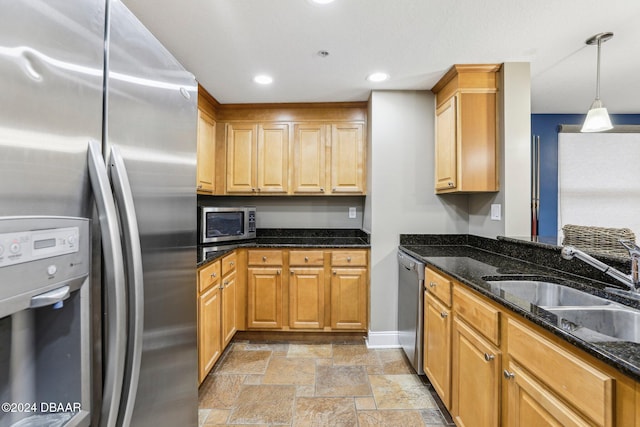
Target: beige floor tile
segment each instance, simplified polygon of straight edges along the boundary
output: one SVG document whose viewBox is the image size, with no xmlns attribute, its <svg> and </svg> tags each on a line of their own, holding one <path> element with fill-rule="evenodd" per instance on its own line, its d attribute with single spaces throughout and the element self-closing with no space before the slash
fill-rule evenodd
<svg viewBox="0 0 640 427">
<path fill-rule="evenodd" d="M 364 345 L 333 345 L 333 361 L 334 365 L 381 365 L 375 350 L 370 350 Z"/>
<path fill-rule="evenodd" d="M 341 396 L 371 396 L 371 390 L 365 368 L 362 366 L 317 366 L 316 383 L 316 396 L 332 396 L 336 397 Z"/>
<path fill-rule="evenodd" d="M 296 400 L 293 426 L 310 426 L 353 427 L 357 426 L 356 412 L 353 398 L 309 398 L 301 397 Z"/>
<path fill-rule="evenodd" d="M 213 425 L 225 425 L 231 411 L 228 409 L 212 409 L 209 413 L 204 422 L 203 426 L 207 427 Z"/>
<path fill-rule="evenodd" d="M 216 374 L 263 374 L 267 366 L 269 360 L 272 354 L 272 351 L 265 350 L 247 351 L 238 351 L 234 350 L 229 352 L 219 366 L 215 371 Z"/>
<path fill-rule="evenodd" d="M 300 385 L 296 386 L 296 397 L 314 397 L 315 395 L 315 385 L 313 384 L 311 385 Z"/>
<path fill-rule="evenodd" d="M 247 375 L 244 380 L 244 384 L 251 385 L 255 385 L 262 384 L 263 375 Z"/>
<path fill-rule="evenodd" d="M 199 409 L 198 412 L 198 420 L 199 418 L 198 425 L 201 426 L 204 424 L 204 423 L 211 410 L 209 409 Z"/>
<path fill-rule="evenodd" d="M 359 410 L 375 410 L 376 408 L 375 400 L 371 397 L 356 397 L 355 400 L 356 409 Z"/>
<path fill-rule="evenodd" d="M 446 421 L 443 417 L 439 409 L 435 408 L 433 409 L 425 409 L 420 411 L 422 418 L 426 425 L 431 426 L 439 426 L 446 425 Z"/>
<path fill-rule="evenodd" d="M 295 386 L 261 385 L 244 385 L 236 401 L 236 405 L 233 409 L 229 418 L 228 422 L 238 424 L 291 424 L 293 415 L 293 406 L 296 390 Z"/>
<path fill-rule="evenodd" d="M 332 355 L 332 344 L 290 344 L 287 356 L 290 357 L 297 357 L 320 358 L 330 358 Z"/>
<path fill-rule="evenodd" d="M 376 403 L 377 409 L 429 409 L 437 407 L 427 388 L 416 375 L 369 375 L 371 386 Z"/>
<path fill-rule="evenodd" d="M 210 375 L 199 389 L 199 407 L 202 409 L 231 409 L 235 404 L 236 399 L 245 380 L 245 375 Z"/>
<path fill-rule="evenodd" d="M 383 350 L 377 350 L 378 357 L 382 366 L 382 373 L 387 375 L 398 374 L 415 374 L 415 372 L 407 360 L 402 349 L 385 349 Z"/>
<path fill-rule="evenodd" d="M 316 358 L 315 361 L 316 366 L 329 366 L 333 365 L 333 359 L 331 358 Z"/>
<path fill-rule="evenodd" d="M 312 385 L 315 381 L 316 366 L 307 359 L 301 358 L 272 357 L 262 380 L 262 384 L 280 384 L 303 385 Z"/>
<path fill-rule="evenodd" d="M 247 351 L 254 351 L 267 350 L 275 352 L 287 352 L 290 344 L 286 343 L 247 343 L 244 349 Z"/>
<path fill-rule="evenodd" d="M 360 427 L 380 426 L 387 427 L 424 427 L 425 425 L 419 412 L 411 410 L 386 410 L 382 411 L 358 411 L 358 421 Z"/>
</svg>

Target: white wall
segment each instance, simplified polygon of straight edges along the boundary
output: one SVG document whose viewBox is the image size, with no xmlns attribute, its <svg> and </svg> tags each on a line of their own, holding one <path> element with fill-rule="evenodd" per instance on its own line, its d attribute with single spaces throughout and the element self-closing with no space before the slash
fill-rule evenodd
<svg viewBox="0 0 640 427">
<path fill-rule="evenodd" d="M 500 159 L 499 163 L 500 191 L 496 193 L 469 195 L 469 234 L 493 238 L 498 235 L 515 236 L 530 236 L 530 186 L 531 180 L 530 171 L 531 151 L 530 146 L 531 134 L 530 63 L 504 63 L 502 69 L 499 90 L 499 109 L 502 113 L 499 119 L 499 141 Z M 502 220 L 496 221 L 490 219 L 490 204 L 502 204 Z"/>
<path fill-rule="evenodd" d="M 468 230 L 467 196 L 442 197 L 434 195 L 434 95 L 429 91 L 373 91 L 370 97 L 368 119 L 368 195 L 366 199 L 363 223 L 364 228 L 371 232 L 371 311 L 369 345 L 393 345 L 397 337 L 397 283 L 398 266 L 396 257 L 400 234 L 416 233 L 433 234 L 465 234 Z"/>
</svg>

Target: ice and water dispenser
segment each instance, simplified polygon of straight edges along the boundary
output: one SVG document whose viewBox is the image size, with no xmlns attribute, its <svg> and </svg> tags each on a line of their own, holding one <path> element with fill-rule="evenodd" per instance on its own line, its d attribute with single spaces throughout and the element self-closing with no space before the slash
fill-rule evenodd
<svg viewBox="0 0 640 427">
<path fill-rule="evenodd" d="M 91 327 L 89 275 L 91 258 L 89 228 L 89 220 L 82 218 L 52 217 L 0 217 L 0 405 L 0 427 L 49 426 L 89 426 L 91 390 Z"/>
</svg>

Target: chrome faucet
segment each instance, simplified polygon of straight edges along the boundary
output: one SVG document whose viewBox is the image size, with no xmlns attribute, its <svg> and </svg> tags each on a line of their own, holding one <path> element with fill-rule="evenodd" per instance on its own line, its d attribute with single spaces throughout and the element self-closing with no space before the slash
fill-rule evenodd
<svg viewBox="0 0 640 427">
<path fill-rule="evenodd" d="M 631 274 L 625 274 L 614 268 L 571 246 L 564 246 L 561 252 L 562 258 L 569 260 L 575 257 L 605 273 L 623 283 L 634 293 L 640 292 L 639 264 L 640 258 L 640 246 L 631 241 L 623 240 L 618 241 L 628 250 L 631 258 Z"/>
</svg>

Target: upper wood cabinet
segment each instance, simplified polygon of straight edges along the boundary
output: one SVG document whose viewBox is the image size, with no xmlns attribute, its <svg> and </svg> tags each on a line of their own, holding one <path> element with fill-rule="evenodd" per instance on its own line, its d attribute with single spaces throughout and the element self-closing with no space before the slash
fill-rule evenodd
<svg viewBox="0 0 640 427">
<path fill-rule="evenodd" d="M 494 192 L 499 190 L 497 159 L 498 154 L 497 109 L 497 98 L 500 64 L 489 64 L 485 65 L 454 65 L 431 90 L 436 95 L 435 142 L 435 194 L 450 193 Z"/>
<path fill-rule="evenodd" d="M 288 189 L 288 176 L 289 164 L 288 160 L 289 146 L 289 125 L 285 124 L 260 124 L 258 128 L 257 153 L 257 188 L 258 192 L 274 193 L 281 193 L 286 194 Z"/>
<path fill-rule="evenodd" d="M 229 193 L 254 193 L 256 190 L 256 163 L 257 141 L 257 127 L 253 124 L 227 124 L 226 135 L 226 191 Z"/>
<path fill-rule="evenodd" d="M 326 151 L 327 132 L 326 125 L 319 123 L 294 124 L 294 145 L 293 149 L 294 157 L 292 162 L 293 172 L 293 190 L 294 194 L 321 194 L 325 193 L 326 168 L 326 163 L 325 159 Z"/>
<path fill-rule="evenodd" d="M 331 125 L 331 194 L 337 194 L 341 193 L 350 194 L 363 194 L 365 190 L 365 184 L 364 173 L 365 167 L 364 163 L 365 159 L 364 150 L 363 125 L 359 123 L 344 123 Z"/>
<path fill-rule="evenodd" d="M 200 193 L 213 193 L 215 188 L 215 133 L 216 122 L 210 115 L 199 108 L 198 113 L 197 142 L 197 191 Z"/>
</svg>

